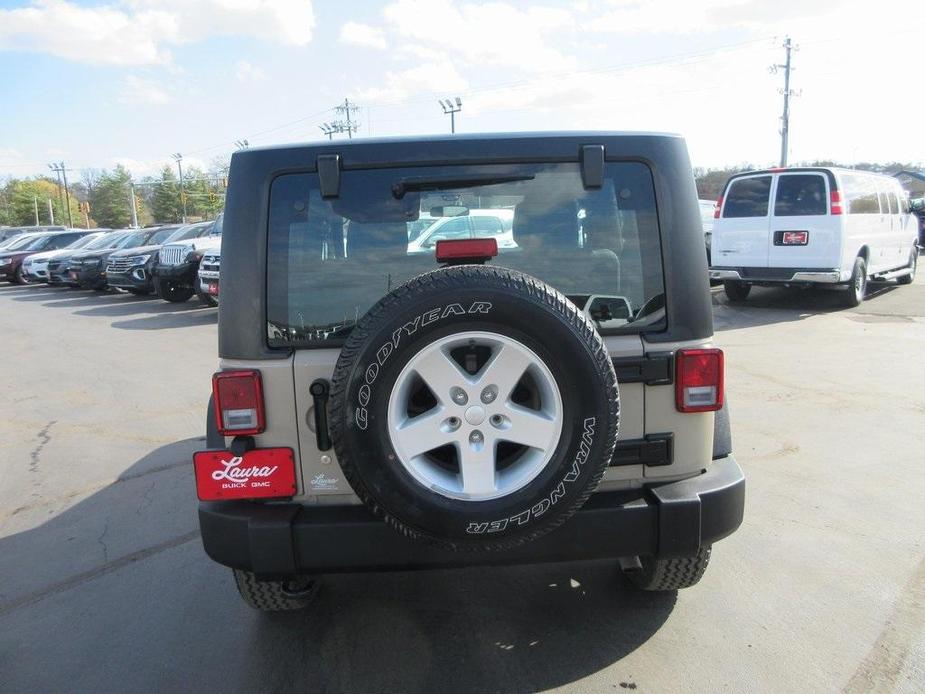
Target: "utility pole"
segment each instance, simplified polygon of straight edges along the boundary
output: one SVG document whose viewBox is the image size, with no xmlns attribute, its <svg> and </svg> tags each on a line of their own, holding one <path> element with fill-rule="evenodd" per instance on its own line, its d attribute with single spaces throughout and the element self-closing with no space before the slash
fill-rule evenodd
<svg viewBox="0 0 925 694">
<path fill-rule="evenodd" d="M 37 196 L 33 195 L 34 211 L 34 224 L 37 228 L 39 225 L 39 216 L 38 211 Z"/>
<path fill-rule="evenodd" d="M 790 89 L 790 76 L 793 69 L 791 62 L 791 53 L 800 48 L 792 43 L 788 35 L 782 45 L 785 50 L 785 63 L 772 65 L 769 72 L 776 74 L 781 68 L 784 72 L 784 88 L 777 91 L 784 97 L 780 131 L 781 137 L 781 146 L 780 167 L 787 167 L 789 140 L 790 97 L 799 96 L 798 92 Z"/>
<path fill-rule="evenodd" d="M 182 216 L 181 220 L 185 225 L 186 221 L 186 201 L 182 170 L 182 160 L 183 158 L 181 153 L 176 153 L 171 156 L 177 161 L 179 180 L 179 188 L 180 200 L 182 208 Z"/>
<path fill-rule="evenodd" d="M 57 183 L 57 190 L 58 194 L 59 202 L 63 204 L 62 195 L 62 188 L 60 172 L 56 164 L 48 164 L 49 169 L 56 173 Z"/>
<path fill-rule="evenodd" d="M 50 225 L 54 226 L 54 218 L 53 207 L 51 198 L 47 198 L 47 208 L 50 222 Z"/>
<path fill-rule="evenodd" d="M 135 186 L 133 180 L 130 184 L 130 194 L 132 226 L 134 228 L 138 228 L 137 209 L 136 205 L 135 192 Z"/>
<path fill-rule="evenodd" d="M 324 134 L 328 136 L 329 140 L 333 140 L 333 134 L 340 131 L 335 123 L 328 123 L 326 122 L 319 126 L 319 127 Z"/>
<path fill-rule="evenodd" d="M 455 105 L 452 99 L 438 100 L 444 113 L 450 115 L 451 121 L 451 133 L 455 134 L 455 114 L 461 111 L 462 106 L 460 97 L 456 96 L 455 99 Z"/>
<path fill-rule="evenodd" d="M 69 199 L 69 191 L 66 172 L 66 167 L 64 162 L 59 162 L 61 163 L 49 164 L 49 168 L 53 170 L 63 178 L 65 198 L 65 205 L 68 221 L 68 226 L 73 228 Z M 61 178 L 59 178 L 59 195 L 60 193 L 60 186 Z"/>
<path fill-rule="evenodd" d="M 243 150 L 249 148 L 249 143 L 247 139 L 239 139 L 241 140 L 236 140 L 234 144 L 235 144 L 238 150 Z"/>
<path fill-rule="evenodd" d="M 348 138 L 352 139 L 352 134 L 358 130 L 358 124 L 351 120 L 351 114 L 358 111 L 359 107 L 349 102 L 349 99 L 345 98 L 344 104 L 337 106 L 334 110 L 345 117 L 343 121 L 336 121 L 330 125 L 336 126 L 334 132 L 347 132 Z M 331 138 L 329 133 L 329 139 Z"/>
</svg>

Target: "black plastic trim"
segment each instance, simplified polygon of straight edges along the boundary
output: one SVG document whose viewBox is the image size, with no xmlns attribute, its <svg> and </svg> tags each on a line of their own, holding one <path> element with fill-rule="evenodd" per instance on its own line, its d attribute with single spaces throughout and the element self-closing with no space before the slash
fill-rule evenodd
<svg viewBox="0 0 925 694">
<path fill-rule="evenodd" d="M 411 541 L 387 526 L 362 505 L 304 507 L 298 504 L 262 504 L 247 502 L 202 502 L 198 508 L 204 551 L 219 564 L 254 572 L 263 578 L 342 572 L 421 569 L 602 559 L 641 555 L 656 556 L 692 556 L 701 548 L 733 533 L 741 523 L 744 511 L 745 478 L 732 456 L 713 462 L 704 473 L 685 480 L 637 490 L 595 493 L 578 513 L 558 529 L 536 541 L 502 552 L 456 552 Z"/>
<path fill-rule="evenodd" d="M 603 183 L 605 158 L 605 151 L 603 145 L 586 145 L 581 148 L 581 173 L 583 181 L 583 186 L 587 189 L 594 189 L 602 187 Z"/>
<path fill-rule="evenodd" d="M 618 383 L 643 383 L 647 385 L 671 385 L 674 380 L 674 370 L 673 366 L 674 356 L 672 352 L 660 352 L 658 353 L 649 353 L 640 357 L 617 357 L 612 359 L 617 377 Z"/>
<path fill-rule="evenodd" d="M 673 433 L 659 433 L 657 434 L 650 434 L 641 439 L 629 439 L 622 441 L 618 439 L 610 467 L 626 466 L 631 465 L 664 466 L 671 465 L 673 461 Z"/>
<path fill-rule="evenodd" d="M 341 167 L 339 154 L 324 154 L 318 156 L 316 164 L 318 173 L 320 193 L 323 199 L 335 198 L 339 195 L 340 183 L 340 171 Z"/>
</svg>

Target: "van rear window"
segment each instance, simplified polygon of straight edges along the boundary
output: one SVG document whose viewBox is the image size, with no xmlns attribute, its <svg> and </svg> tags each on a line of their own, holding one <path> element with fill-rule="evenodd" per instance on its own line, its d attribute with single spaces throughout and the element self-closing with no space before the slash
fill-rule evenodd
<svg viewBox="0 0 925 694">
<path fill-rule="evenodd" d="M 768 213 L 771 180 L 771 176 L 759 176 L 739 179 L 733 181 L 724 200 L 722 217 L 727 218 L 766 217 Z"/>
<path fill-rule="evenodd" d="M 585 189 L 578 164 L 508 164 L 357 170 L 343 172 L 337 198 L 321 199 L 315 173 L 286 174 L 276 178 L 270 192 L 267 277 L 268 343 L 272 346 L 327 346 L 349 334 L 358 319 L 384 295 L 412 277 L 438 268 L 433 251 L 439 239 L 496 238 L 499 254 L 488 263 L 532 274 L 561 291 L 591 318 L 603 334 L 659 330 L 665 328 L 665 305 L 660 236 L 651 171 L 642 163 L 606 163 L 603 184 L 599 189 Z"/>
<path fill-rule="evenodd" d="M 815 174 L 790 174 L 780 176 L 778 180 L 774 211 L 775 216 L 802 216 L 825 215 L 827 211 L 827 203 L 825 182 L 822 176 Z"/>
</svg>

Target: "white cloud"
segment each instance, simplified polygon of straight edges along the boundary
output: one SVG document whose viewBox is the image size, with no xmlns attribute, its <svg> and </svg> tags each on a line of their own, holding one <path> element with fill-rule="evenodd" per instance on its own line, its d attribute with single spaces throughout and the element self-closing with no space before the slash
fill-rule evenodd
<svg viewBox="0 0 925 694">
<path fill-rule="evenodd" d="M 121 93 L 118 98 L 120 102 L 128 104 L 162 105 L 172 101 L 172 97 L 167 91 L 152 80 L 133 75 L 129 75 L 123 80 Z"/>
<path fill-rule="evenodd" d="M 358 93 L 357 98 L 366 101 L 387 101 L 404 99 L 410 95 L 430 92 L 437 88 L 441 89 L 441 96 L 467 90 L 468 82 L 450 61 L 443 61 L 424 63 L 412 68 L 399 71 L 390 71 L 385 74 L 384 80 L 380 80 L 381 86 L 371 87 Z"/>
<path fill-rule="evenodd" d="M 170 64 L 171 55 L 168 47 L 200 40 L 213 35 L 247 36 L 294 46 L 303 46 L 310 42 L 315 22 L 311 0 L 202 0 L 196 3 L 185 0 L 126 0 L 120 5 L 82 6 L 68 0 L 34 0 L 31 6 L 12 9 L 0 9 L 0 50 L 9 50 L 46 53 L 76 62 L 113 65 L 145 65 Z"/>
<path fill-rule="evenodd" d="M 362 46 L 379 49 L 385 49 L 387 45 L 384 33 L 381 28 L 376 27 L 351 21 L 348 21 L 342 26 L 339 37 L 341 42 L 346 44 Z"/>
<path fill-rule="evenodd" d="M 267 76 L 263 70 L 257 66 L 245 60 L 240 60 L 236 66 L 236 77 L 239 82 L 254 82 L 266 80 Z"/>
<path fill-rule="evenodd" d="M 528 72 L 569 69 L 576 66 L 576 60 L 553 46 L 574 27 L 574 17 L 568 10 L 546 7 L 533 7 L 523 10 L 505 2 L 453 3 L 448 0 L 398 0 L 383 8 L 383 16 L 390 32 L 399 38 L 396 42 L 438 52 L 462 63 L 499 69 L 512 68 Z"/>
</svg>

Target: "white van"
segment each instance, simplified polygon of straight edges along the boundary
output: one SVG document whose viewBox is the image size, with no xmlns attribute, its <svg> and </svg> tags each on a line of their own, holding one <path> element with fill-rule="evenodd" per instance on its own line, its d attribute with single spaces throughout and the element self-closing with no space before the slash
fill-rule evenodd
<svg viewBox="0 0 925 694">
<path fill-rule="evenodd" d="M 832 168 L 778 168 L 739 174 L 731 177 L 715 207 L 710 278 L 724 281 L 725 292 L 731 301 L 744 301 L 753 285 L 843 285 L 845 305 L 856 306 L 863 300 L 868 280 L 897 279 L 901 285 L 913 282 L 918 254 L 916 221 L 910 212 L 908 199 L 896 178 L 855 170 Z"/>
</svg>

